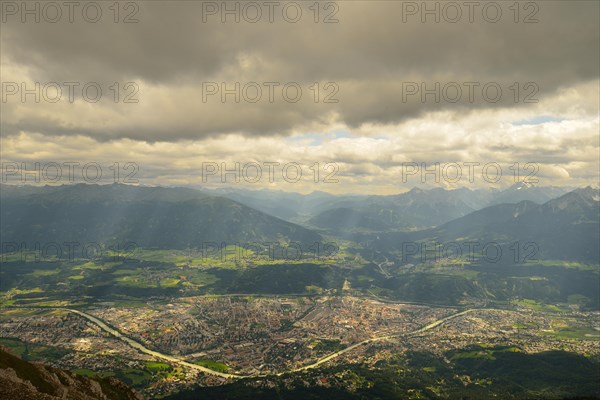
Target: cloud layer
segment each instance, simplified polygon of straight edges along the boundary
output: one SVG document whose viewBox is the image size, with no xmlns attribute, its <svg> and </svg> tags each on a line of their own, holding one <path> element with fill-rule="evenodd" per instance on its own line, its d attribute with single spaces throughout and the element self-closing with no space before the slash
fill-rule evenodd
<svg viewBox="0 0 600 400">
<path fill-rule="evenodd" d="M 195 178 L 185 167 L 197 167 L 198 156 L 206 160 L 337 162 L 346 181 L 337 191 L 361 191 L 364 185 L 377 192 L 399 191 L 390 177 L 401 162 L 539 162 L 549 183 L 598 183 L 599 7 L 598 2 L 522 2 L 516 11 L 508 2 L 482 2 L 470 11 L 463 3 L 426 3 L 435 12 L 422 14 L 422 2 L 321 2 L 317 16 L 313 3 L 297 2 L 303 16 L 295 24 L 287 21 L 297 8 L 286 1 L 274 9 L 272 24 L 262 2 L 257 2 L 264 17 L 251 24 L 255 9 L 241 2 L 227 2 L 231 10 L 238 3 L 240 22 L 236 23 L 234 14 L 226 14 L 226 23 L 221 22 L 223 2 L 180 2 L 146 1 L 119 12 L 117 24 L 107 3 L 99 2 L 103 14 L 99 22 L 89 23 L 75 10 L 72 24 L 65 15 L 57 22 L 21 20 L 20 10 L 3 9 L 1 36 L 3 98 L 1 119 L 2 159 L 11 161 L 58 160 L 74 156 L 69 150 L 94 160 L 135 161 L 147 165 L 148 180 L 157 183 L 185 183 Z M 81 88 L 91 81 L 103 89 L 98 102 L 83 100 Z M 35 81 L 41 84 L 39 104 L 31 93 L 22 102 L 21 89 L 35 89 Z M 69 101 L 65 82 L 77 82 L 73 101 Z M 48 82 L 57 82 L 63 94 L 55 103 L 55 87 Z M 123 17 L 132 12 L 138 23 L 122 23 Z M 221 97 L 223 91 L 237 88 L 238 92 Z M 457 17 L 457 9 L 463 14 L 456 24 L 448 21 Z M 337 19 L 338 23 L 322 23 L 327 17 Z"/>
</svg>

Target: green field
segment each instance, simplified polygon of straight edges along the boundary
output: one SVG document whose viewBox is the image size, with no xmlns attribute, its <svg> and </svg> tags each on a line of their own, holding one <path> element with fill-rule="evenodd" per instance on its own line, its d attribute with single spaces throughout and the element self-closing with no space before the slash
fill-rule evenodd
<svg viewBox="0 0 600 400">
<path fill-rule="evenodd" d="M 584 271 L 591 271 L 600 272 L 600 265 L 596 264 L 588 264 L 577 262 L 566 261 L 558 260 L 538 260 L 531 264 L 536 264 L 546 266 L 556 266 L 564 268 L 581 270 Z"/>
<path fill-rule="evenodd" d="M 538 311 L 549 312 L 567 312 L 570 310 L 563 306 L 554 305 L 550 304 L 545 304 L 541 302 L 535 300 L 529 299 L 524 299 L 516 301 L 515 300 L 515 304 Z"/>
<path fill-rule="evenodd" d="M 568 339 L 585 340 L 600 341 L 600 331 L 594 329 L 589 327 L 566 327 L 547 332 L 541 332 L 545 335 L 554 337 L 558 339 Z"/>
<path fill-rule="evenodd" d="M 98 377 L 102 378 L 106 377 L 113 376 L 132 386 L 139 388 L 145 387 L 152 382 L 175 377 L 180 378 L 184 378 L 184 371 L 180 368 L 173 368 L 170 364 L 159 362 L 147 361 L 142 368 L 128 368 L 118 369 L 114 371 L 105 371 L 107 370 L 95 371 L 83 368 L 71 370 L 76 374 L 89 377 Z"/>
<path fill-rule="evenodd" d="M 7 348 L 16 355 L 28 361 L 41 361 L 56 360 L 61 358 L 71 351 L 62 348 L 28 343 L 26 343 L 18 339 L 10 338 L 0 338 L 0 346 Z"/>
<path fill-rule="evenodd" d="M 229 368 L 226 364 L 209 359 L 202 359 L 194 362 L 194 364 L 201 366 L 220 372 L 226 372 L 230 369 Z"/>
</svg>

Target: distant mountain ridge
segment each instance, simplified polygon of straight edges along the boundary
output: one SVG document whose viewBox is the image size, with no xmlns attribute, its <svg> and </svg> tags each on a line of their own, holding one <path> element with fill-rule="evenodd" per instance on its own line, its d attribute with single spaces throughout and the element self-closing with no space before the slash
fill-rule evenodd
<svg viewBox="0 0 600 400">
<path fill-rule="evenodd" d="M 22 242 L 75 241 L 109 243 L 135 242 L 138 246 L 171 249 L 196 248 L 206 242 L 245 243 L 261 241 L 290 241 L 309 244 L 322 240 L 321 235 L 307 228 L 272 216 L 227 198 L 210 195 L 205 191 L 186 188 L 144 187 L 117 184 L 109 185 L 76 184 L 56 187 L 22 187 L 2 185 L 0 193 L 0 231 L 3 241 Z M 302 209 L 333 207 L 312 218 L 308 225 L 326 226 L 327 230 L 346 233 L 358 228 L 383 233 L 379 244 L 383 244 L 390 238 L 395 238 L 386 248 L 397 242 L 399 237 L 417 240 L 427 238 L 443 241 L 460 239 L 534 241 L 544 248 L 544 255 L 562 259 L 597 259 L 598 219 L 598 190 L 592 188 L 578 189 L 541 204 L 529 200 L 544 198 L 563 189 L 516 185 L 502 192 L 433 189 L 425 190 L 416 188 L 406 193 L 392 196 L 336 196 L 318 192 L 304 197 Z M 505 197 L 509 193 L 520 193 L 525 201 L 484 206 Z M 290 204 L 299 204 L 301 195 L 277 191 L 272 202 L 290 197 Z M 273 192 L 266 191 L 254 196 L 254 202 Z M 264 202 L 263 209 L 268 209 L 269 202 Z M 391 234 L 403 230 L 408 234 Z M 433 228 L 418 230 L 424 226 Z"/>
<path fill-rule="evenodd" d="M 56 187 L 19 187 L 3 185 L 0 198 L 0 231 L 3 242 L 25 242 L 31 246 L 35 243 L 74 241 L 104 243 L 118 243 L 133 242 L 142 247 L 173 249 L 196 248 L 207 242 L 224 242 L 228 244 L 256 242 L 290 241 L 309 244 L 322 240 L 320 235 L 301 226 L 282 220 L 226 198 L 209 196 L 196 190 L 183 188 L 139 187 L 119 184 L 105 185 L 76 184 Z"/>
<path fill-rule="evenodd" d="M 490 201 L 488 205 L 491 205 L 507 203 L 517 203 L 526 200 L 541 204 L 561 196 L 575 188 L 568 188 L 549 186 L 538 186 L 524 182 L 517 182 L 508 188 L 497 193 Z"/>
<path fill-rule="evenodd" d="M 471 190 L 464 188 L 449 190 L 438 188 L 426 190 L 414 188 L 408 192 L 397 195 L 387 196 L 372 196 L 362 199 L 356 199 L 352 202 L 341 200 L 338 207 L 334 207 L 320 212 L 308 221 L 309 226 L 315 226 L 335 233 L 354 229 L 359 230 L 363 229 L 375 231 L 413 230 L 434 227 L 492 205 L 507 203 L 517 203 L 524 200 L 528 200 L 541 204 L 553 198 L 558 197 L 568 192 L 568 188 L 548 187 L 540 187 L 517 183 L 504 191 L 490 190 Z"/>
<path fill-rule="evenodd" d="M 512 242 L 527 243 L 535 243 L 539 248 L 538 259 L 576 260 L 597 263 L 600 259 L 600 198 L 598 189 L 588 187 L 578 189 L 543 204 L 538 204 L 527 200 L 514 204 L 504 204 L 494 205 L 471 213 L 431 229 L 416 232 L 383 235 L 373 244 L 380 249 L 392 250 L 404 241 L 426 241 L 444 243 L 474 241 L 481 243 L 491 243 L 507 244 Z"/>
<path fill-rule="evenodd" d="M 337 201 L 339 197 L 322 191 L 316 191 L 305 195 L 298 193 L 263 189 L 261 190 L 238 189 L 232 188 L 224 188 L 222 189 L 202 189 L 203 193 L 210 195 L 215 195 L 228 198 L 271 215 L 293 222 L 297 222 L 313 214 L 315 210 L 327 208 L 330 203 Z"/>
</svg>

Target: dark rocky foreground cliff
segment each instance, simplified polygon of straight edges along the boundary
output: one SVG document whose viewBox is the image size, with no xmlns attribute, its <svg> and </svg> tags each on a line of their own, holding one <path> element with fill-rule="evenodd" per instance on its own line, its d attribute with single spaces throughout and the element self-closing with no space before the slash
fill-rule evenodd
<svg viewBox="0 0 600 400">
<path fill-rule="evenodd" d="M 50 400 L 57 399 L 80 400 L 140 400 L 144 398 L 120 381 L 114 378 L 94 379 L 78 376 L 70 372 L 38 363 L 31 363 L 23 360 L 0 348 L 0 400 Z"/>
</svg>

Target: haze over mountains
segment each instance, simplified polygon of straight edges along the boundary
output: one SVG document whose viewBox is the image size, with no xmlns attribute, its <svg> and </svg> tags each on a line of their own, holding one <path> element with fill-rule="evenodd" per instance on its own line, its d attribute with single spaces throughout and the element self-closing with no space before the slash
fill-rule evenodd
<svg viewBox="0 0 600 400">
<path fill-rule="evenodd" d="M 70 186 L 32 188 L 28 187 L 3 186 L 1 199 L 2 233 L 3 241 L 34 243 L 75 241 L 107 244 L 133 242 L 142 247 L 177 249 L 194 248 L 208 242 L 244 243 L 256 241 L 272 242 L 281 240 L 303 243 L 312 243 L 322 239 L 318 233 L 261 212 L 226 198 L 205 195 L 200 191 L 182 188 L 142 187 L 117 184 L 105 186 L 78 184 Z"/>
<path fill-rule="evenodd" d="M 441 225 L 435 228 L 412 233 L 380 234 L 374 244 L 377 249 L 391 251 L 398 247 L 400 243 L 414 241 L 448 243 L 472 242 L 483 243 L 495 243 L 508 246 L 516 242 L 521 244 L 532 243 L 536 246 L 535 253 L 536 259 L 579 260 L 595 263 L 600 257 L 600 214 L 598 190 L 588 187 L 570 192 L 560 197 L 541 204 L 526 200 L 513 204 L 498 204 L 474 212 Z"/>
<path fill-rule="evenodd" d="M 222 196 L 239 202 L 256 209 L 280 218 L 292 221 L 301 221 L 314 215 L 318 211 L 328 209 L 334 204 L 344 199 L 360 199 L 367 196 L 337 196 L 321 191 L 315 191 L 309 194 L 305 195 L 298 193 L 263 189 L 259 190 L 240 189 L 232 188 L 222 188 L 224 189 L 203 190 L 205 194 Z"/>
<path fill-rule="evenodd" d="M 491 190 L 471 190 L 464 188 L 453 190 L 447 190 L 440 188 L 426 190 L 415 188 L 408 192 L 402 194 L 390 196 L 370 196 L 363 199 L 349 200 L 342 200 L 339 206 L 333 207 L 318 214 L 311 219 L 310 223 L 318 227 L 335 232 L 360 229 L 365 229 L 374 231 L 409 230 L 429 228 L 463 216 L 475 211 L 495 204 L 508 203 L 516 203 L 523 200 L 528 200 L 538 203 L 542 203 L 552 198 L 557 197 L 567 192 L 569 188 L 545 187 L 536 187 L 527 185 L 523 183 L 518 183 L 503 191 Z"/>
<path fill-rule="evenodd" d="M 1 197 L 2 236 L 4 242 L 44 242 L 51 238 L 55 242 L 74 241 L 109 243 L 135 242 L 140 247 L 172 249 L 195 248 L 206 242 L 245 243 L 263 241 L 288 241 L 308 244 L 323 240 L 319 230 L 342 237 L 369 240 L 381 251 L 396 251 L 401 241 L 439 241 L 444 242 L 464 240 L 495 241 L 505 244 L 513 241 L 538 243 L 542 257 L 555 259 L 598 260 L 598 190 L 589 187 L 564 194 L 567 189 L 551 187 L 533 187 L 520 183 L 502 192 L 461 189 L 454 190 L 434 189 L 430 190 L 414 189 L 406 193 L 392 196 L 335 196 L 320 192 L 304 195 L 293 193 L 263 191 L 251 192 L 240 190 L 203 191 L 185 188 L 144 187 L 115 184 L 106 186 L 79 184 L 53 187 L 10 186 L 3 185 Z M 290 220 L 297 220 L 301 213 L 304 217 L 303 227 L 247 206 L 274 210 L 278 216 L 288 215 Z M 291 207 L 299 211 L 292 217 L 288 211 Z M 495 204 L 510 198 L 514 199 L 511 203 Z M 563 195 L 553 200 L 546 199 L 556 194 Z M 217 197 L 215 193 L 237 199 Z"/>
<path fill-rule="evenodd" d="M 365 230 L 378 232 L 385 231 L 424 229 L 436 226 L 475 211 L 495 204 L 512 203 L 528 200 L 541 204 L 560 196 L 575 188 L 548 186 L 537 186 L 523 182 L 519 182 L 504 190 L 490 189 L 478 189 L 472 190 L 465 188 L 447 190 L 442 188 L 426 189 L 414 188 L 410 191 L 395 195 L 343 195 L 335 196 L 324 192 L 316 191 L 306 195 L 296 193 L 280 191 L 237 189 L 233 188 L 226 189 L 202 190 L 208 194 L 218 194 L 288 221 L 304 224 L 336 234 Z"/>
</svg>

